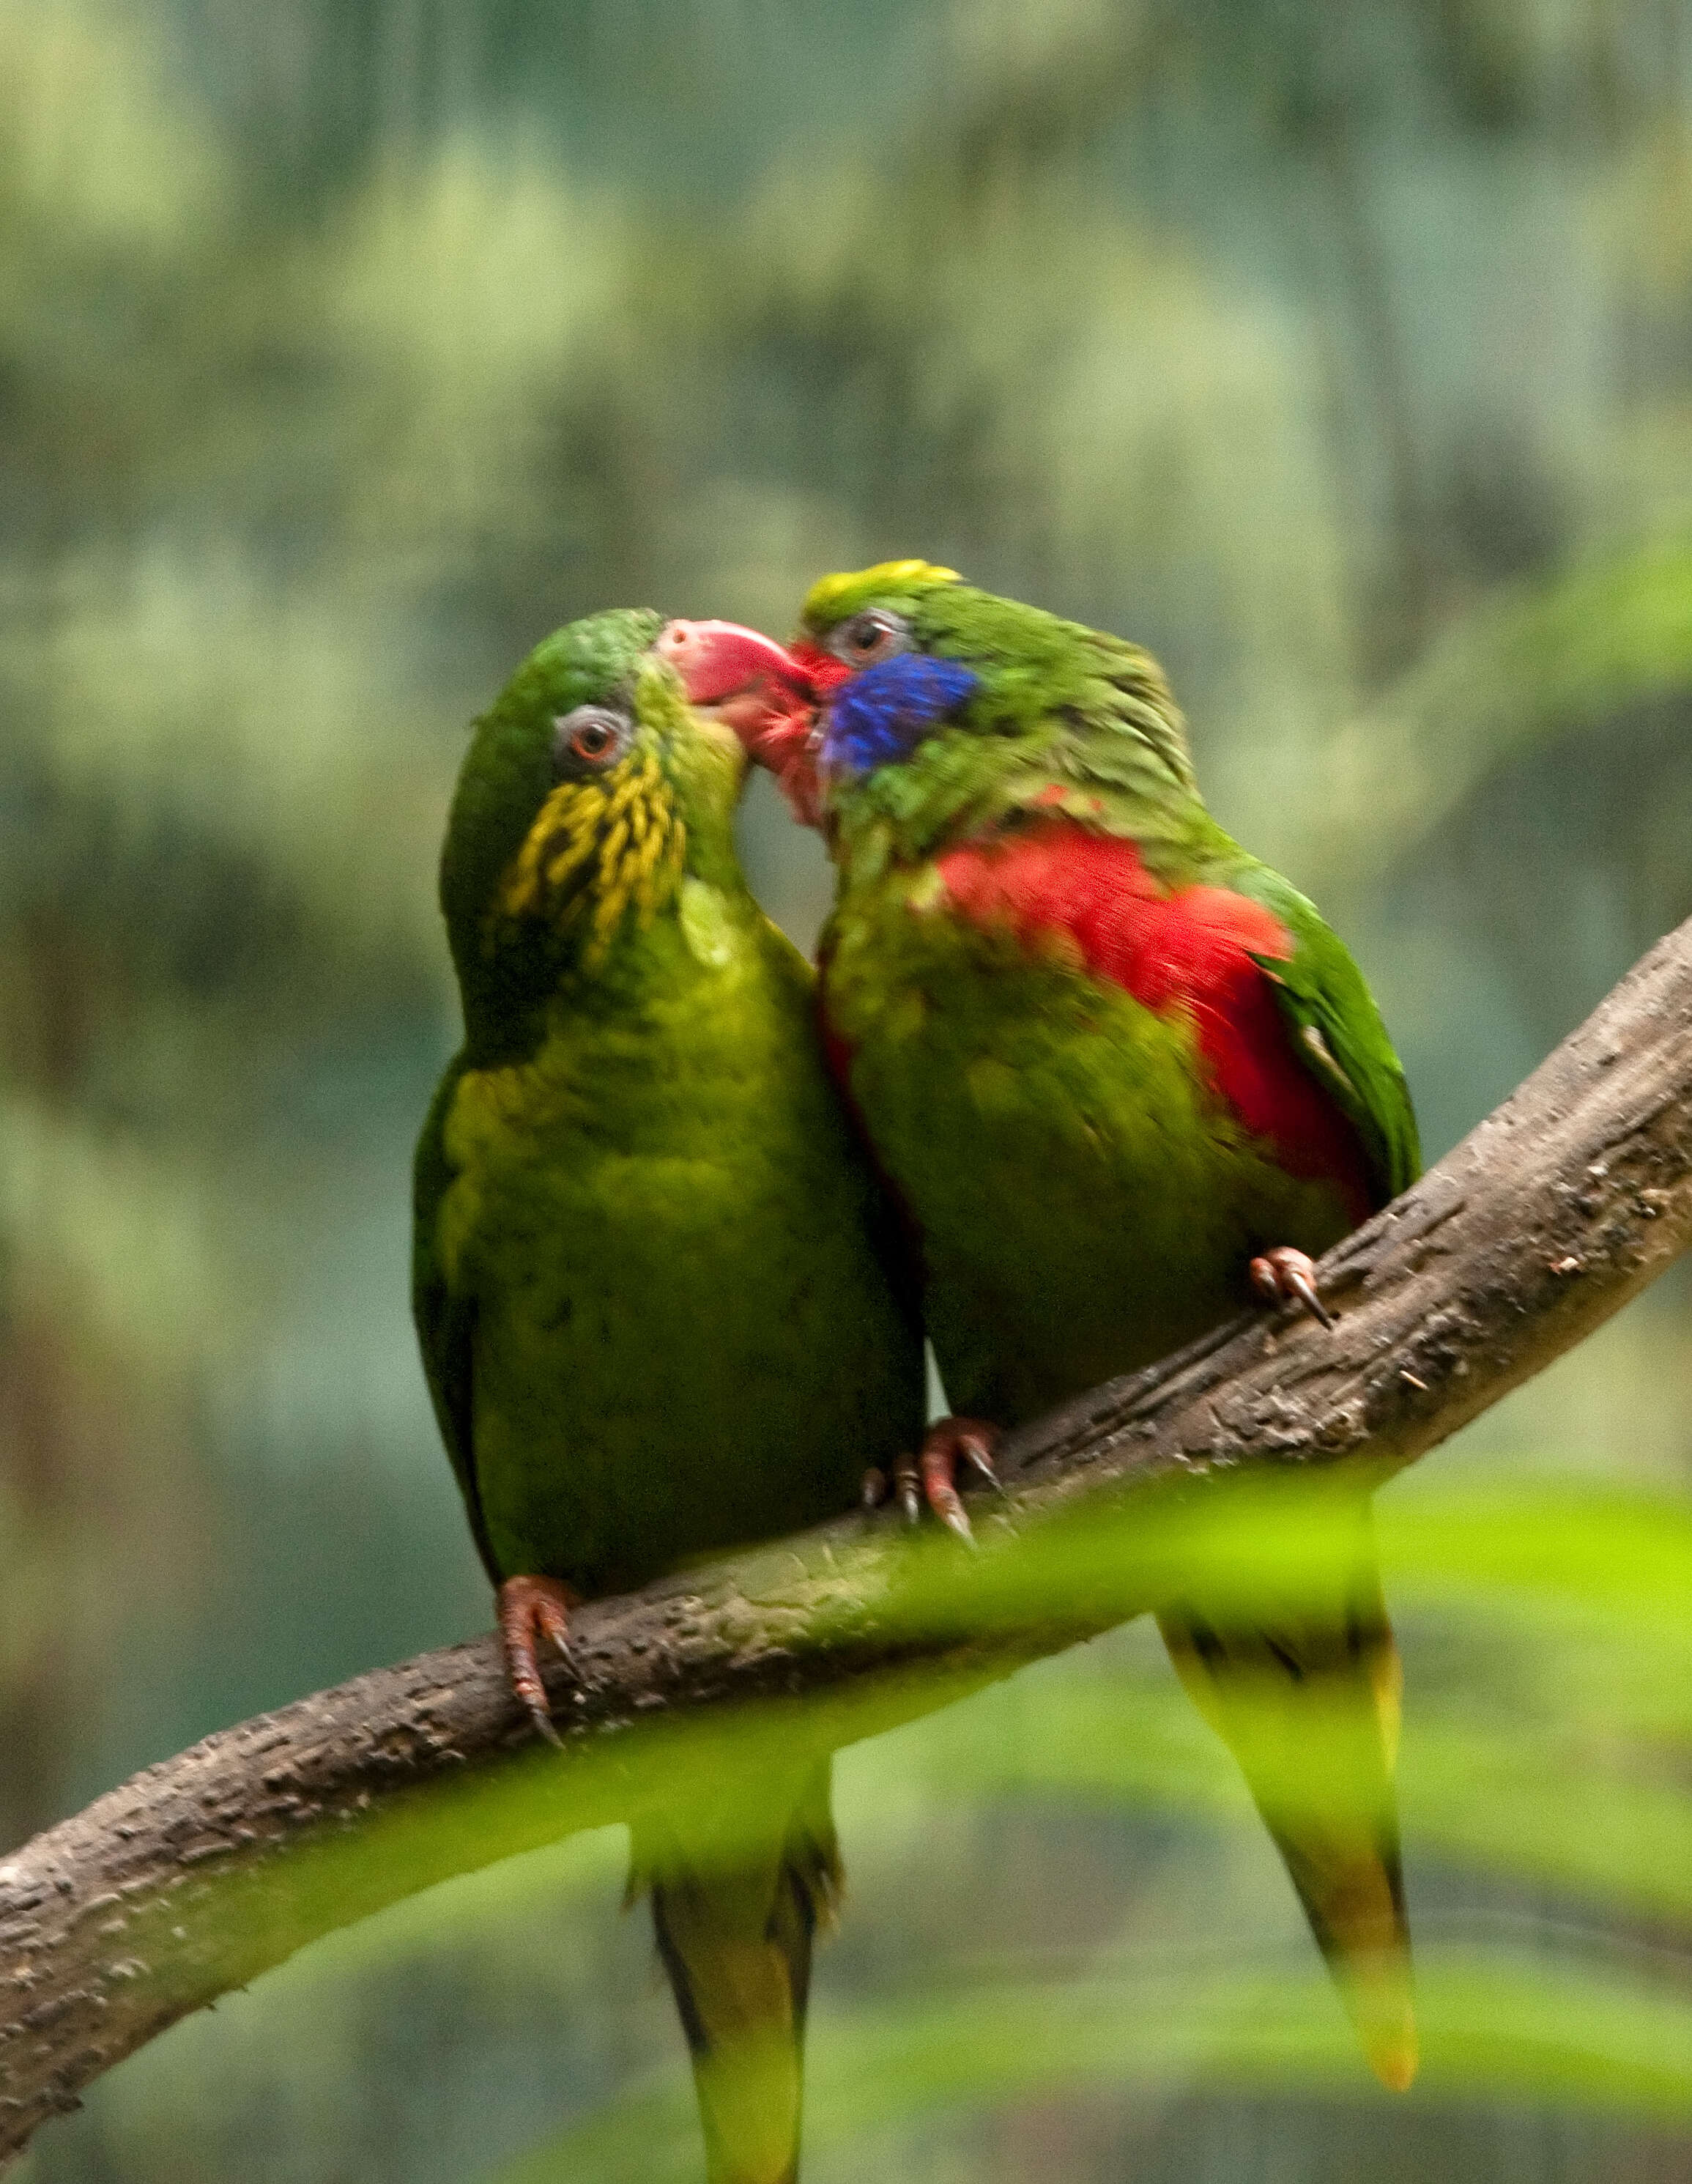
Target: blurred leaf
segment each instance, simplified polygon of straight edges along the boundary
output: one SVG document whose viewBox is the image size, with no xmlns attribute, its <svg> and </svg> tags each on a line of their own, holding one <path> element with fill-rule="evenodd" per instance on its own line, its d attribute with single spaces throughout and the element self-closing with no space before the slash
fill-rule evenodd
<svg viewBox="0 0 1692 2184">
<path fill-rule="evenodd" d="M 1526 748 L 1611 719 L 1633 705 L 1692 690 L 1692 543 L 1667 538 L 1617 557 L 1592 560 L 1556 580 L 1523 586 L 1458 622 L 1378 706 L 1334 736 L 1322 760 L 1328 793 L 1308 808 L 1309 859 L 1336 884 L 1360 887 L 1415 851 L 1493 771 Z"/>
<path fill-rule="evenodd" d="M 1316 1974 L 1207 1978 L 1154 1965 L 1044 1984 L 985 1982 L 943 1996 L 908 1995 L 882 2011 L 817 2012 L 808 2042 L 807 2157 L 818 2163 L 890 2127 L 966 2107 L 976 2111 L 1088 2088 L 1133 2086 L 1144 2090 L 1319 2086 L 1331 2096 L 1377 2101 L 1332 1993 Z M 1414 2098 L 1613 2109 L 1678 2120 L 1692 2109 L 1692 2004 L 1642 1981 L 1482 1951 L 1428 1950 L 1419 1960 L 1418 2003 L 1424 2030 L 1423 2064 Z M 632 2093 L 498 2173 L 497 2184 L 610 2184 L 693 2177 L 699 2158 L 689 2088 L 676 2071 L 654 2088 Z"/>
<path fill-rule="evenodd" d="M 142 1147 L 102 1140 L 50 1109 L 0 1096 L 0 1233 L 14 1237 L 12 1277 L 58 1293 L 61 1306 L 83 1316 L 84 1331 L 150 1355 L 156 1366 L 170 1356 L 204 1358 L 218 1341 L 239 1339 L 219 1288 L 203 1176 L 178 1164 L 158 1162 Z"/>
</svg>

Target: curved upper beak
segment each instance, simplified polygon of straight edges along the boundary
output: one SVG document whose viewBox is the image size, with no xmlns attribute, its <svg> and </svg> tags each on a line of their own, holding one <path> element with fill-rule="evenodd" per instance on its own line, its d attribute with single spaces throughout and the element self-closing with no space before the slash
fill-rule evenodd
<svg viewBox="0 0 1692 2184">
<path fill-rule="evenodd" d="M 664 627 L 652 649 L 677 671 L 693 705 L 711 708 L 739 727 L 741 714 L 756 728 L 755 706 L 737 702 L 754 699 L 786 716 L 815 702 L 810 676 L 781 644 L 756 631 L 727 621 L 671 620 Z"/>
<path fill-rule="evenodd" d="M 692 705 L 732 728 L 753 760 L 775 774 L 798 816 L 807 823 L 815 822 L 815 772 L 810 748 L 820 697 L 810 672 L 782 646 L 757 631 L 725 621 L 668 621 L 654 642 L 652 651 L 676 671 Z"/>
</svg>

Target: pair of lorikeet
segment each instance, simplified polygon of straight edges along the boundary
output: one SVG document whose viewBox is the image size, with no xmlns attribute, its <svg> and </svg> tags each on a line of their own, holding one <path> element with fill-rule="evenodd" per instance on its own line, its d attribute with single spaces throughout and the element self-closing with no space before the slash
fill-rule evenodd
<svg viewBox="0 0 1692 2184">
<path fill-rule="evenodd" d="M 425 1124 L 416 1166 L 415 1303 L 429 1384 L 498 1607 L 514 1689 L 551 1735 L 537 1646 L 565 1645 L 570 1608 L 715 1549 L 801 1528 L 851 1506 L 867 1467 L 917 1480 L 936 1513 L 966 1530 L 957 1467 L 988 1468 L 993 1435 L 1190 1340 L 1261 1295 L 1322 1312 L 1310 1260 L 1411 1183 L 1419 1158 L 1404 1078 L 1361 974 L 1310 903 L 1222 833 L 1198 794 L 1182 717 L 1156 662 L 1137 647 L 904 560 L 817 584 L 791 648 L 736 627 L 609 611 L 543 643 L 476 726 L 450 814 L 441 888 L 466 1028 Z M 1380 2076 L 1401 2087 L 1416 2063 L 1392 1780 L 1398 1668 L 1360 1502 L 1353 1553 L 1272 1615 L 1188 1596 L 1159 1618 L 1182 1680 L 1238 1757 Z M 633 1852 L 691 2049 L 713 2179 L 772 2184 L 797 2175 L 801 2045 L 813 1931 L 838 1884 L 826 1758 L 799 1754 L 749 1803 L 726 1779 L 637 1827 Z M 730 830 L 749 755 L 775 772 L 799 817 L 823 829 L 839 878 L 816 978 L 758 909 L 737 866 Z M 957 1416 L 925 1436 L 921 1340 L 925 1325 Z M 1332 1803 L 1306 1778 L 1322 1753 L 1336 1766 Z"/>
</svg>

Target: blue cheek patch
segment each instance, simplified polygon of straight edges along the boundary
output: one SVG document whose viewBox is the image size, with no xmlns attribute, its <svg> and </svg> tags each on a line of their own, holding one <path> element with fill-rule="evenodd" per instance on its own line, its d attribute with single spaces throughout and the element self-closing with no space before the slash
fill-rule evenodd
<svg viewBox="0 0 1692 2184">
<path fill-rule="evenodd" d="M 957 662 L 911 651 L 866 668 L 838 687 L 831 700 L 821 755 L 824 775 L 862 775 L 905 757 L 942 722 L 957 710 L 979 686 L 978 676 Z"/>
</svg>

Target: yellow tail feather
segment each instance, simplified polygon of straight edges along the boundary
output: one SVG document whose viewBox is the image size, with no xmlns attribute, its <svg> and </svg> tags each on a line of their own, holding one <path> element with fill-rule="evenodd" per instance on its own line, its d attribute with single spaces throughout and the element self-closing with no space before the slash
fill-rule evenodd
<svg viewBox="0 0 1692 2184">
<path fill-rule="evenodd" d="M 1359 1529 L 1342 1528 L 1339 1554 L 1331 1566 L 1319 1555 L 1300 1563 L 1295 1586 L 1235 1585 L 1221 1602 L 1199 1591 L 1168 1607 L 1158 1618 L 1172 1662 L 1191 1698 L 1233 1752 L 1287 1869 L 1377 2076 L 1392 2091 L 1407 2089 L 1418 2066 L 1411 1960 L 1394 1790 L 1402 1673 L 1377 1577 L 1366 1513 Z"/>
<path fill-rule="evenodd" d="M 718 1798 L 643 1823 L 637 1835 L 630 1892 L 649 1890 L 657 1943 L 688 2042 L 711 2184 L 793 2184 L 797 2176 L 802 2108 L 803 2045 L 814 1934 L 831 1917 L 841 1878 L 828 1807 L 829 1763 L 824 1758 L 798 1782 L 740 1784 Z"/>
</svg>

